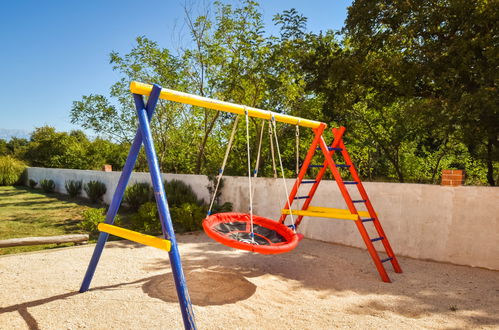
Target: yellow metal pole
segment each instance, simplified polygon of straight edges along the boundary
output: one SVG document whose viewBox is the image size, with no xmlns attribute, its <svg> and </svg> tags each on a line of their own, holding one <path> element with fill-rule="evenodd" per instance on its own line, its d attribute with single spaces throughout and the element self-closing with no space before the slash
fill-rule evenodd
<svg viewBox="0 0 499 330">
<path fill-rule="evenodd" d="M 150 246 L 167 251 L 170 251 L 171 247 L 171 241 L 152 236 L 143 234 L 130 230 L 111 225 L 104 223 L 98 223 L 98 231 L 109 233 L 109 234 L 142 244 Z"/>
<path fill-rule="evenodd" d="M 269 111 L 237 104 L 226 102 L 208 98 L 186 93 L 168 89 L 162 88 L 159 98 L 163 99 L 191 105 L 203 107 L 216 110 L 238 114 L 245 114 L 245 111 L 248 111 L 248 116 L 265 119 L 270 119 L 274 115 L 275 120 L 280 122 L 312 128 L 316 128 L 322 123 L 320 122 L 301 118 L 273 112 Z M 133 81 L 130 85 L 130 89 L 132 93 L 144 95 L 149 95 L 152 90 L 152 85 L 142 83 Z"/>
</svg>

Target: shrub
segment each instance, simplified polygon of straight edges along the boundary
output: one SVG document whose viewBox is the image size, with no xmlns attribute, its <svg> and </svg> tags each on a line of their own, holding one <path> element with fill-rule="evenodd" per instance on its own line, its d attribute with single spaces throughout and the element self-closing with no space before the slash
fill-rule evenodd
<svg viewBox="0 0 499 330">
<path fill-rule="evenodd" d="M 107 191 L 106 187 L 104 183 L 99 181 L 89 181 L 89 182 L 85 184 L 84 189 L 88 197 L 92 203 L 97 203 L 102 201 L 103 196 L 106 192 Z"/>
<path fill-rule="evenodd" d="M 25 186 L 28 180 L 28 175 L 27 170 L 28 169 L 24 168 L 21 174 L 16 182 L 16 183 L 13 184 L 16 186 Z"/>
<path fill-rule="evenodd" d="M 31 179 L 29 179 L 29 186 L 33 189 L 36 187 L 37 183 L 35 180 Z"/>
<path fill-rule="evenodd" d="M 13 185 L 18 182 L 25 168 L 24 163 L 10 156 L 0 156 L 0 186 L 5 185 Z"/>
<path fill-rule="evenodd" d="M 70 197 L 75 198 L 79 196 L 81 194 L 82 190 L 82 181 L 80 180 L 66 180 L 65 183 L 65 188 L 68 193 Z"/>
<path fill-rule="evenodd" d="M 202 221 L 206 215 L 206 206 L 201 206 L 195 203 L 183 203 L 182 205 L 178 206 L 171 207 L 170 210 L 172 220 L 174 227 L 177 232 L 187 232 L 194 231 L 198 230 L 202 228 Z"/>
<path fill-rule="evenodd" d="M 224 212 L 228 212 L 232 211 L 233 206 L 232 203 L 228 202 L 224 203 L 225 204 L 220 204 L 220 200 L 222 193 L 222 189 L 224 186 L 224 180 L 223 177 L 220 181 L 218 189 L 216 194 L 214 203 L 210 214 L 214 214 Z M 213 198 L 213 194 L 215 190 L 217 180 L 217 176 L 208 175 L 209 183 L 207 186 L 208 191 L 211 198 Z"/>
<path fill-rule="evenodd" d="M 231 212 L 233 208 L 233 204 L 229 202 L 227 202 L 223 204 L 214 203 L 213 208 L 212 206 L 211 214 L 213 214 L 225 212 Z"/>
<path fill-rule="evenodd" d="M 208 190 L 210 197 L 213 198 L 213 194 L 215 190 L 217 182 L 218 176 L 212 175 L 208 175 L 209 184 L 206 186 Z M 221 177 L 219 184 L 217 192 L 215 198 L 215 203 L 213 204 L 218 204 L 220 203 L 220 199 L 222 192 L 223 186 L 224 188 L 225 179 Z"/>
<path fill-rule="evenodd" d="M 56 188 L 54 181 L 50 179 L 43 179 L 40 183 L 40 185 L 42 189 L 45 193 L 53 193 L 55 190 L 55 186 Z"/>
<path fill-rule="evenodd" d="M 131 220 L 133 227 L 137 230 L 142 231 L 153 234 L 160 234 L 162 231 L 161 224 L 159 220 L 159 215 L 156 203 L 152 202 L 146 202 L 139 207 L 136 214 L 132 215 Z"/>
<path fill-rule="evenodd" d="M 91 233 L 95 233 L 98 232 L 97 226 L 101 222 L 105 222 L 105 216 L 106 210 L 103 208 L 96 209 L 94 208 L 89 208 L 83 212 L 83 220 L 79 223 L 79 227 Z M 119 225 L 121 221 L 118 215 L 116 215 L 115 220 L 115 224 Z"/>
<path fill-rule="evenodd" d="M 173 207 L 174 206 L 180 206 L 185 203 L 191 203 L 200 205 L 202 202 L 198 200 L 197 196 L 190 185 L 187 184 L 182 181 L 173 179 L 173 180 L 164 182 L 165 189 L 169 205 Z"/>
<path fill-rule="evenodd" d="M 135 183 L 127 188 L 124 195 L 124 201 L 128 206 L 131 210 L 136 211 L 138 210 L 140 206 L 147 202 L 152 201 L 153 195 L 153 191 L 151 186 L 147 183 Z"/>
</svg>

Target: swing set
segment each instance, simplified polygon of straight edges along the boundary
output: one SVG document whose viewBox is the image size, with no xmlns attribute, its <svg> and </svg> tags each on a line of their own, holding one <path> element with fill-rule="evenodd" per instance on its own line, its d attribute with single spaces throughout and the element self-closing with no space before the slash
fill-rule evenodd
<svg viewBox="0 0 499 330">
<path fill-rule="evenodd" d="M 396 273 L 403 272 L 400 267 L 367 194 L 357 173 L 343 142 L 344 127 L 331 129 L 335 139 L 328 146 L 323 136 L 327 124 L 320 122 L 212 99 L 136 82 L 132 82 L 130 88 L 134 98 L 139 124 L 137 131 L 107 213 L 105 222 L 98 225 L 100 234 L 79 292 L 84 292 L 88 290 L 109 234 L 168 251 L 185 329 L 196 329 L 194 317 L 167 202 L 149 124 L 159 98 L 166 100 L 237 114 L 245 116 L 248 175 L 249 213 L 240 213 L 232 212 L 211 214 L 215 199 L 233 142 L 238 123 L 239 115 L 235 119 L 221 168 L 218 175 L 207 217 L 203 221 L 203 227 L 208 236 L 221 243 L 234 248 L 265 254 L 276 254 L 292 251 L 303 237 L 297 230 L 304 216 L 313 217 L 341 219 L 354 221 L 381 277 L 384 282 L 391 282 L 383 264 L 390 261 Z M 114 221 L 142 144 L 144 145 L 164 238 L 153 237 L 115 226 Z M 253 179 L 257 177 L 265 122 L 268 121 L 269 132 L 274 178 L 277 178 L 276 153 L 278 158 L 286 200 L 282 209 L 280 219 L 276 221 L 253 214 Z M 297 177 L 291 191 L 287 188 L 277 133 L 277 121 L 296 126 L 296 167 Z M 310 205 L 320 183 L 329 168 L 339 188 L 348 209 L 340 209 L 314 206 Z M 255 168 L 252 175 L 249 136 L 249 116 L 263 119 Z M 299 165 L 299 139 L 300 127 L 313 129 L 314 137 L 301 167 Z M 388 257 L 381 259 L 373 243 L 381 242 Z M 360 194 L 361 199 L 353 200 L 346 186 L 355 186 Z M 364 224 L 372 223 L 379 237 L 371 238 Z M 352 181 L 345 181 L 342 176 L 341 168 L 348 169 Z M 301 184 L 310 187 L 306 195 L 297 195 Z M 314 178 L 305 178 L 310 167 L 318 169 Z M 323 156 L 319 164 L 312 161 L 317 152 Z M 338 164 L 333 158 L 340 154 L 344 161 Z M 365 211 L 358 210 L 356 205 L 365 205 Z M 143 95 L 148 96 L 147 104 L 144 103 Z M 285 224 L 289 215 L 291 224 Z"/>
</svg>

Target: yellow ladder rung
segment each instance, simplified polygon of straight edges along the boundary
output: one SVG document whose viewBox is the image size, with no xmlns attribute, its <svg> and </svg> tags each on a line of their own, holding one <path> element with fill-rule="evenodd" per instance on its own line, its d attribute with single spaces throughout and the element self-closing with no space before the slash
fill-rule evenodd
<svg viewBox="0 0 499 330">
<path fill-rule="evenodd" d="M 358 216 L 357 215 L 353 215 L 342 212 L 322 212 L 306 210 L 295 210 L 283 209 L 281 214 L 291 214 L 301 216 L 319 217 L 330 218 L 340 219 L 351 220 L 357 220 Z"/>
<path fill-rule="evenodd" d="M 331 208 L 321 207 L 309 206 L 308 209 L 309 211 L 328 212 L 339 212 L 349 214 L 353 214 L 347 209 L 341 209 Z M 370 217 L 370 215 L 368 211 L 358 211 L 358 215 L 362 217 Z M 376 215 L 377 217 L 377 212 Z"/>
<path fill-rule="evenodd" d="M 301 216 L 319 217 L 340 219 L 357 221 L 359 216 L 366 217 L 370 216 L 367 211 L 359 211 L 358 214 L 352 214 L 349 210 L 343 209 L 330 208 L 320 207 L 315 207 L 311 206 L 306 210 L 295 210 L 283 209 L 281 214 L 291 214 Z"/>
<path fill-rule="evenodd" d="M 104 232 L 132 241 L 145 245 L 157 248 L 163 250 L 170 251 L 171 247 L 171 242 L 168 240 L 144 234 L 105 223 L 98 223 L 98 231 Z"/>
</svg>

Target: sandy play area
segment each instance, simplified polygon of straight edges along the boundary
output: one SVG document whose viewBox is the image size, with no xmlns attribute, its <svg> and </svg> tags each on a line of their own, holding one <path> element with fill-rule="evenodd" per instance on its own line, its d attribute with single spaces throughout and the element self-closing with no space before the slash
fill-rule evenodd
<svg viewBox="0 0 499 330">
<path fill-rule="evenodd" d="M 231 249 L 210 240 L 203 233 L 179 236 L 181 253 L 198 328 L 203 329 L 275 329 L 388 328 L 396 329 L 415 328 L 499 328 L 499 272 L 403 258 L 399 258 L 404 274 L 394 274 L 390 269 L 391 284 L 381 282 L 367 251 L 306 239 L 291 253 L 272 256 L 263 256 Z M 90 290 L 83 294 L 77 292 L 93 249 L 93 245 L 0 257 L 0 329 L 170 329 L 183 327 L 166 252 L 126 242 L 111 242 L 105 249 Z"/>
</svg>

